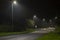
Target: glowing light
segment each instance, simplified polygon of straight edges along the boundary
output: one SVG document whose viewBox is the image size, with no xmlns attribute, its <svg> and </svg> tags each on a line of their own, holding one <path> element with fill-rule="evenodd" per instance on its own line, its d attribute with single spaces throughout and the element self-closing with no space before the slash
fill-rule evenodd
<svg viewBox="0 0 60 40">
<path fill-rule="evenodd" d="M 34 18 L 36 18 L 36 15 L 34 15 Z"/>
<path fill-rule="evenodd" d="M 37 25 L 35 25 L 35 28 L 37 28 Z"/>
<path fill-rule="evenodd" d="M 55 18 L 56 19 L 58 19 L 57 15 Z"/>
<path fill-rule="evenodd" d="M 45 21 L 45 18 L 43 18 L 43 21 Z"/>
<path fill-rule="evenodd" d="M 13 1 L 13 4 L 17 4 L 17 2 L 15 1 Z"/>
<path fill-rule="evenodd" d="M 50 22 L 52 22 L 51 18 L 49 21 Z"/>
</svg>

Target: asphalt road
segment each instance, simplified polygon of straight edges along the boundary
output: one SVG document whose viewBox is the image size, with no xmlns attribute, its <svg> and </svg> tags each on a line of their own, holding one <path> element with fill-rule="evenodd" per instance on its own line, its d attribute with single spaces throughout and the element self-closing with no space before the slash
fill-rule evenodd
<svg viewBox="0 0 60 40">
<path fill-rule="evenodd" d="M 2 37 L 0 37 L 0 40 L 34 40 L 38 37 L 42 37 L 45 33 L 41 33 L 44 31 L 40 30 L 37 30 L 37 31 L 30 33 L 26 34 L 14 35 Z"/>
</svg>

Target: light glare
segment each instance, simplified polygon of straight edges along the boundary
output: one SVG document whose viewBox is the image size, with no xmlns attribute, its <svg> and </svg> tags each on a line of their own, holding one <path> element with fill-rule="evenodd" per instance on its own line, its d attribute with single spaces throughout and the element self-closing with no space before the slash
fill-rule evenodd
<svg viewBox="0 0 60 40">
<path fill-rule="evenodd" d="M 34 15 L 34 18 L 36 18 L 36 15 Z"/>
<path fill-rule="evenodd" d="M 43 21 L 45 21 L 45 18 L 43 18 Z"/>
<path fill-rule="evenodd" d="M 17 4 L 17 2 L 15 1 L 13 1 L 13 4 Z"/>
<path fill-rule="evenodd" d="M 57 15 L 55 18 L 56 19 L 58 19 Z"/>
</svg>

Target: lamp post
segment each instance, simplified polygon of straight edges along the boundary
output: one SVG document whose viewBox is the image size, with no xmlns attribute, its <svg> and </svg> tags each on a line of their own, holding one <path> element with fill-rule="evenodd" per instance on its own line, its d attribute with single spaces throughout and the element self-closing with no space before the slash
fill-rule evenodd
<svg viewBox="0 0 60 40">
<path fill-rule="evenodd" d="M 12 3 L 12 29 L 14 32 L 13 25 L 13 16 L 14 10 L 13 9 L 15 8 L 13 8 L 15 4 L 16 6 L 17 2 L 18 1 L 14 0 Z"/>
</svg>

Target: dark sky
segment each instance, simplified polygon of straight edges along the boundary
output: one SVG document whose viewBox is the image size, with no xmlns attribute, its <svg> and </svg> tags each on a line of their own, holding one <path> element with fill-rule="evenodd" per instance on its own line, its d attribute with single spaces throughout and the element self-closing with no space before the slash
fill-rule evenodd
<svg viewBox="0 0 60 40">
<path fill-rule="evenodd" d="M 16 17 L 18 18 L 21 17 L 22 18 L 22 17 L 25 17 L 25 18 L 32 18 L 34 14 L 36 14 L 38 18 L 39 17 L 39 18 L 43 18 L 44 17 L 48 19 L 48 18 L 54 18 L 56 16 L 60 17 L 60 1 L 57 0 L 17 0 L 17 1 L 20 5 L 23 5 L 26 6 L 26 7 L 28 10 L 26 10 L 27 11 L 26 14 L 25 13 L 17 13 L 17 12 L 14 12 Z M 11 0 L 0 0 L 0 18 L 1 18 L 1 20 L 7 19 L 7 20 L 11 20 L 11 17 L 10 16 L 11 16 L 11 6 L 10 5 L 11 5 Z M 16 15 L 19 15 L 19 16 L 16 16 Z M 29 11 L 28 11 L 29 10 Z M 19 11 L 20 12 L 20 11 Z M 16 13 L 17 13 L 17 14 Z"/>
<path fill-rule="evenodd" d="M 60 1 L 56 0 L 23 0 L 26 5 L 31 9 L 33 15 L 34 14 L 35 14 L 39 17 L 47 17 L 45 16 L 50 17 L 58 16 L 60 12 L 59 10 L 60 8 Z"/>
</svg>

